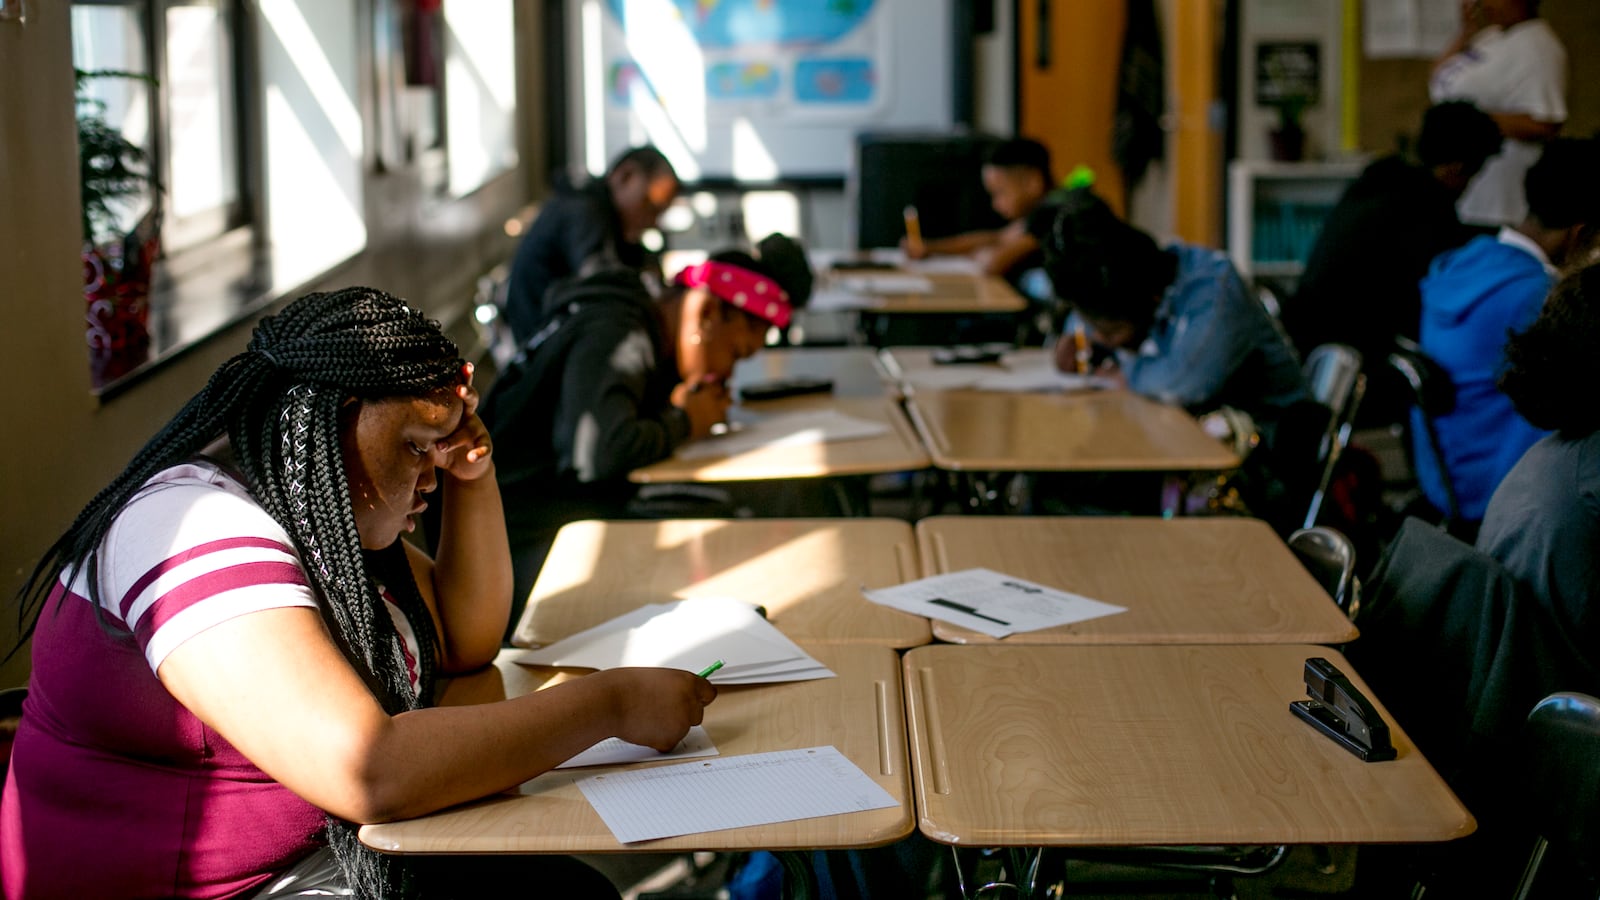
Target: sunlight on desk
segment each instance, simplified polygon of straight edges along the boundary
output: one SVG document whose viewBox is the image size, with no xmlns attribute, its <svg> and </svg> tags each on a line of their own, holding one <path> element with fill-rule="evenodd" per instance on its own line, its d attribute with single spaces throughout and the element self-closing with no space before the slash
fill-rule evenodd
<svg viewBox="0 0 1600 900">
<path fill-rule="evenodd" d="M 852 518 L 577 522 L 562 528 L 513 639 L 520 646 L 549 643 L 646 604 L 691 597 L 726 597 L 766 607 L 769 620 L 788 636 L 801 641 L 910 647 L 926 643 L 932 635 L 927 620 L 875 605 L 861 596 L 860 587 L 896 584 L 919 577 L 920 567 L 911 526 L 896 519 Z M 609 562 L 600 568 L 588 564 L 598 553 Z M 568 557 L 582 564 L 569 568 Z"/>
</svg>

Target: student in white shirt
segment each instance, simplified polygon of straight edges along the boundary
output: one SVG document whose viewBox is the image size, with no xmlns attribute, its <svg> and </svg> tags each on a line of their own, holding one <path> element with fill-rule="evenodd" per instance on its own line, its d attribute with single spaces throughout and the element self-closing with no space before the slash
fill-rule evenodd
<svg viewBox="0 0 1600 900">
<path fill-rule="evenodd" d="M 1566 119 L 1567 53 L 1546 20 L 1538 17 L 1539 0 L 1463 0 L 1461 31 L 1434 66 L 1429 87 L 1433 103 L 1465 99 L 1491 115 L 1505 139 L 1501 152 L 1489 160 L 1457 204 L 1463 223 L 1485 226 L 1518 225 L 1528 213 L 1522 188 L 1524 175 L 1540 155 L 1544 143 L 1557 136 Z"/>
</svg>

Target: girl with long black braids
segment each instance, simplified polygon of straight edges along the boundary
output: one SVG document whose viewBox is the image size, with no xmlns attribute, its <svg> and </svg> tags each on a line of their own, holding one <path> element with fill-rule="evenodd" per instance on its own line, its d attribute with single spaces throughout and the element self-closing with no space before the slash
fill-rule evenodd
<svg viewBox="0 0 1600 900">
<path fill-rule="evenodd" d="M 511 569 L 489 436 L 479 419 L 470 368 L 434 323 L 382 291 L 355 288 L 306 296 L 259 325 L 246 351 L 229 360 L 51 546 L 20 593 L 23 636 L 33 638 L 33 674 L 0 808 L 0 882 L 5 896 L 280 897 L 317 889 L 355 896 L 445 896 L 474 890 L 470 872 L 379 857 L 354 839 L 357 824 L 415 816 L 512 787 L 608 736 L 668 749 L 696 722 L 716 691 L 690 673 L 659 669 L 611 670 L 517 699 L 477 706 L 430 708 L 435 676 L 481 668 L 497 653 L 510 605 Z M 400 540 L 442 481 L 448 487 L 437 559 Z M 528 880 L 562 894 L 610 890 L 599 875 L 570 862 Z"/>
</svg>

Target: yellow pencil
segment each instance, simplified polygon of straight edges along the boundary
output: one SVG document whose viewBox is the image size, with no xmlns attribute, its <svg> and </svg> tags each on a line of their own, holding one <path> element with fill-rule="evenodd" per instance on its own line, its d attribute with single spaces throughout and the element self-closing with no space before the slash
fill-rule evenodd
<svg viewBox="0 0 1600 900">
<path fill-rule="evenodd" d="M 914 254 L 919 255 L 923 252 L 923 246 L 918 211 L 916 207 L 908 204 L 903 211 L 909 250 Z"/>
</svg>

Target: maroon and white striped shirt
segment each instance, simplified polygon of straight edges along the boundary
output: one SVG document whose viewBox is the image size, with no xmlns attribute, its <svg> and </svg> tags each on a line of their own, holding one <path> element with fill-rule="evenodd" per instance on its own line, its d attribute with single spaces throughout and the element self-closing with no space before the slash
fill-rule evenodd
<svg viewBox="0 0 1600 900">
<path fill-rule="evenodd" d="M 219 898 L 246 895 L 309 851 L 324 819 L 323 813 L 276 782 L 174 699 L 155 676 L 165 658 L 185 641 L 219 623 L 266 609 L 318 606 L 289 537 L 238 482 L 213 465 L 196 462 L 168 469 L 154 477 L 116 519 L 98 553 L 100 594 L 111 632 L 97 622 L 84 579 L 57 584 L 35 630 L 30 690 L 0 805 L 0 885 L 6 898 L 26 896 Z M 409 624 L 390 602 L 413 668 L 417 651 Z"/>
</svg>

